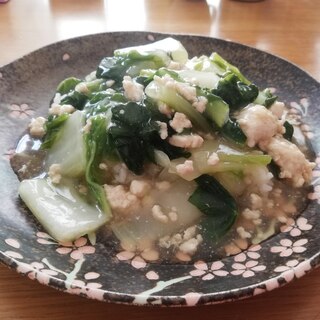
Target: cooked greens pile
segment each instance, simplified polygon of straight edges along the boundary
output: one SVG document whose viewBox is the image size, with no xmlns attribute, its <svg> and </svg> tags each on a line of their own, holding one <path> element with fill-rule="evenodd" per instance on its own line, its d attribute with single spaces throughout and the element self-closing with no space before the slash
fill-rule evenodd
<svg viewBox="0 0 320 320">
<path fill-rule="evenodd" d="M 100 164 L 104 161 L 115 164 L 124 163 L 131 172 L 138 176 L 143 174 L 147 164 L 152 163 L 159 165 L 166 171 L 187 181 L 195 181 L 196 186 L 188 201 L 202 212 L 201 223 L 213 239 L 219 238 L 228 232 L 238 216 L 237 202 L 221 181 L 239 179 L 243 171 L 253 165 L 268 166 L 272 158 L 259 150 L 246 147 L 246 137 L 234 117 L 235 113 L 254 101 L 269 108 L 278 99 L 267 90 L 261 91 L 236 68 L 216 53 L 188 60 L 188 53 L 181 43 L 170 38 L 147 45 L 115 50 L 114 55 L 103 59 L 96 70 L 85 79 L 67 78 L 58 85 L 56 97 L 60 106 L 71 105 L 75 109 L 73 113 L 64 112 L 50 114 L 45 123 L 45 134 L 40 148 L 47 150 L 45 169 L 47 173 L 53 170 L 55 164 L 59 164 L 58 173 L 62 178 L 56 183 L 46 176 L 22 181 L 19 191 L 21 197 L 36 217 L 52 236 L 61 242 L 73 240 L 82 235 L 91 233 L 109 221 L 113 213 L 103 186 L 106 182 L 101 174 Z M 204 137 L 204 145 L 195 148 L 172 142 L 171 137 L 191 136 L 196 134 Z M 184 114 L 193 126 L 176 129 L 169 125 L 175 111 Z M 177 166 L 192 159 L 194 170 L 181 176 L 177 171 Z M 219 157 L 219 164 L 208 165 L 208 155 L 215 151 Z M 189 99 L 181 91 L 180 83 L 187 91 L 191 87 L 195 95 Z M 124 89 L 123 81 L 125 76 L 131 83 L 131 94 Z M 292 128 L 287 123 L 287 136 L 292 135 Z M 163 106 L 170 108 L 168 114 L 160 111 Z M 88 191 L 84 194 L 78 190 L 84 185 Z M 201 110 L 201 101 L 206 101 L 205 109 Z M 160 136 L 164 125 L 166 129 L 165 136 Z"/>
</svg>

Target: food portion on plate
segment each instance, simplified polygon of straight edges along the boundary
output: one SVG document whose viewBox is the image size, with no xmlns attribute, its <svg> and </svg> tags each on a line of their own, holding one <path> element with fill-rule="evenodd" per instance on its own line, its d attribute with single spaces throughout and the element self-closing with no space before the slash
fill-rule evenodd
<svg viewBox="0 0 320 320">
<path fill-rule="evenodd" d="M 73 77 L 62 80 L 50 105 L 48 117 L 37 117 L 30 122 L 28 134 L 21 139 L 12 163 L 21 180 L 19 191 L 20 197 L 49 234 L 61 243 L 72 241 L 86 234 L 92 240 L 97 230 L 111 230 L 123 250 L 140 251 L 146 260 L 171 259 L 186 261 L 209 252 L 222 256 L 235 254 L 253 244 L 257 244 L 274 234 L 280 225 L 303 210 L 307 202 L 307 190 L 315 164 L 309 161 L 310 153 L 296 126 L 287 113 L 285 105 L 268 89 L 259 88 L 244 76 L 238 68 L 232 65 L 217 53 L 190 58 L 182 43 L 172 38 L 145 45 L 115 50 L 114 56 L 104 58 L 93 72 L 83 79 Z"/>
</svg>

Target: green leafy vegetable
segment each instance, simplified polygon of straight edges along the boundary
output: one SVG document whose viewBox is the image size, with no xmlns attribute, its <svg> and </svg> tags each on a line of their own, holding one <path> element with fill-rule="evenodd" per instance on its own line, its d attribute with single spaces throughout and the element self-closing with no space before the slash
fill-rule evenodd
<svg viewBox="0 0 320 320">
<path fill-rule="evenodd" d="M 84 106 L 88 99 L 86 95 L 82 93 L 77 92 L 79 91 L 72 90 L 67 94 L 63 96 L 61 100 L 61 104 L 69 104 L 71 105 L 78 110 L 82 110 L 84 107 Z"/>
<path fill-rule="evenodd" d="M 267 108 L 268 108 L 276 101 L 278 97 L 272 94 L 270 90 L 271 89 L 266 89 L 262 91 L 259 91 L 259 93 L 255 101 L 254 102 L 255 104 L 259 104 L 264 106 Z"/>
<path fill-rule="evenodd" d="M 291 122 L 285 121 L 283 125 L 285 128 L 285 134 L 284 132 L 283 137 L 289 141 L 291 141 L 293 136 L 294 131 L 294 127 L 289 123 Z"/>
<path fill-rule="evenodd" d="M 202 219 L 201 224 L 205 232 L 209 235 L 211 239 L 217 240 L 227 232 L 233 225 L 238 215 L 237 206 L 235 200 L 230 194 L 214 177 L 207 175 L 202 175 L 194 180 L 197 182 L 198 186 L 188 200 L 199 209 L 206 217 Z"/>
<path fill-rule="evenodd" d="M 236 144 L 243 146 L 245 145 L 247 139 L 245 135 L 237 122 L 237 121 L 229 119 L 224 125 L 221 130 L 222 135 L 228 140 Z"/>
<path fill-rule="evenodd" d="M 215 52 L 208 58 L 222 70 L 225 72 L 231 73 L 235 75 L 241 82 L 247 85 L 250 85 L 251 82 L 247 79 L 244 76 L 240 71 L 238 68 L 231 64 L 219 55 L 219 54 Z"/>
<path fill-rule="evenodd" d="M 65 121 L 69 118 L 69 114 L 65 113 L 59 116 L 55 115 L 49 115 L 47 122 L 45 124 L 45 129 L 46 133 L 44 137 L 44 139 L 41 145 L 41 149 L 50 149 L 51 147 L 54 143 L 59 137 L 60 130 L 63 125 L 64 125 Z"/>
<path fill-rule="evenodd" d="M 74 77 L 71 77 L 64 79 L 58 86 L 56 91 L 62 95 L 67 94 L 71 91 L 75 89 L 76 85 L 83 81 L 82 80 Z"/>
<path fill-rule="evenodd" d="M 247 84 L 241 81 L 238 76 L 232 73 L 227 73 L 218 83 L 216 89 L 213 89 L 212 92 L 214 94 L 221 97 L 226 103 L 228 103 L 231 110 L 236 110 L 243 107 L 252 102 L 256 99 L 259 93 L 258 87 L 253 84 Z"/>
<path fill-rule="evenodd" d="M 84 172 L 86 163 L 84 142 L 82 133 L 83 121 L 83 115 L 79 110 L 70 115 L 67 113 L 67 121 L 61 126 L 54 142 L 50 147 L 45 161 L 47 169 L 53 164 L 59 164 L 61 168 L 61 174 L 68 177 L 75 177 L 77 178 L 82 176 Z"/>
<path fill-rule="evenodd" d="M 107 200 L 105 192 L 103 186 L 98 182 L 101 182 L 99 169 L 99 165 L 101 162 L 105 153 L 105 149 L 107 144 L 107 129 L 108 121 L 107 117 L 103 116 L 99 116 L 90 118 L 91 124 L 91 128 L 89 132 L 85 136 L 86 151 L 87 163 L 85 172 L 85 176 L 87 184 L 91 194 L 98 204 L 102 211 L 106 213 L 109 216 L 111 216 L 111 209 Z"/>
</svg>

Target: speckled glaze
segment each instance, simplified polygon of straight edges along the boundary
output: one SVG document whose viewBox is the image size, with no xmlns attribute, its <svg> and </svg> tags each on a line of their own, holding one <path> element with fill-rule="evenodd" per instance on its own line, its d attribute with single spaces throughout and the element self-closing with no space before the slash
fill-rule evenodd
<svg viewBox="0 0 320 320">
<path fill-rule="evenodd" d="M 12 171 L 9 162 L 19 138 L 25 131 L 31 117 L 47 115 L 48 105 L 58 83 L 68 76 L 82 77 L 95 68 L 102 57 L 112 55 L 113 50 L 120 47 L 142 44 L 169 36 L 162 34 L 135 32 L 118 32 L 92 35 L 60 42 L 38 50 L 0 69 L 0 140 L 1 148 L 0 171 L 0 260 L 18 272 L 49 286 L 74 294 L 104 301 L 143 305 L 196 305 L 216 303 L 249 297 L 276 288 L 304 275 L 320 263 L 320 205 L 320 131 L 316 124 L 320 121 L 320 84 L 303 71 L 288 62 L 264 52 L 242 45 L 222 40 L 197 36 L 173 35 L 185 45 L 191 56 L 210 53 L 216 51 L 236 65 L 253 81 L 263 87 L 272 87 L 301 122 L 301 129 L 310 140 L 318 164 L 314 171 L 313 190 L 309 195 L 310 202 L 307 208 L 298 219 L 283 227 L 280 233 L 270 239 L 239 254 L 219 261 L 196 261 L 186 264 L 170 264 L 148 263 L 138 254 L 120 252 L 102 236 L 93 247 L 84 236 L 73 243 L 61 245 L 45 233 L 17 196 L 18 180 Z"/>
</svg>

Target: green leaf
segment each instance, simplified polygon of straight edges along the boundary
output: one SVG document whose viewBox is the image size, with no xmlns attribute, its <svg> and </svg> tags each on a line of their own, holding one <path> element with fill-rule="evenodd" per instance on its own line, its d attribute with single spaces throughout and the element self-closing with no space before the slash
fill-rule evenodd
<svg viewBox="0 0 320 320">
<path fill-rule="evenodd" d="M 230 194 L 216 179 L 209 175 L 204 174 L 194 180 L 197 182 L 198 186 L 191 196 L 189 197 L 189 201 L 194 205 L 206 216 L 201 221 L 201 225 L 204 230 L 206 235 L 212 240 L 216 240 L 225 235 L 234 223 L 238 215 L 237 205 L 234 199 Z"/>
<path fill-rule="evenodd" d="M 294 127 L 287 121 L 285 121 L 283 125 L 285 128 L 285 134 L 284 132 L 283 137 L 289 141 L 291 141 L 293 136 L 294 131 Z"/>
<path fill-rule="evenodd" d="M 71 91 L 75 89 L 76 85 L 83 81 L 82 80 L 74 77 L 69 77 L 60 82 L 60 83 L 57 88 L 57 92 L 61 94 L 62 95 L 67 94 Z"/>
<path fill-rule="evenodd" d="M 105 149 L 107 144 L 107 131 L 108 119 L 103 116 L 91 117 L 91 128 L 89 132 L 85 135 L 85 139 L 87 156 L 87 164 L 85 174 L 86 181 L 91 195 L 97 202 L 100 208 L 109 216 L 111 216 L 111 209 L 107 200 L 105 192 L 103 186 L 99 185 L 101 170 L 99 173 L 99 165 L 101 162 L 105 153 Z"/>
<path fill-rule="evenodd" d="M 246 142 L 247 138 L 243 132 L 239 125 L 236 121 L 229 119 L 224 125 L 221 130 L 222 135 L 228 140 L 232 142 L 241 146 L 244 146 Z"/>
<path fill-rule="evenodd" d="M 58 139 L 60 130 L 65 122 L 69 117 L 69 114 L 65 113 L 59 116 L 55 115 L 49 115 L 48 119 L 45 125 L 46 133 L 44 137 L 44 139 L 41 145 L 41 149 L 50 149 L 54 142 Z"/>
<path fill-rule="evenodd" d="M 216 89 L 212 89 L 212 93 L 222 98 L 229 106 L 231 110 L 236 110 L 243 107 L 252 102 L 258 97 L 259 91 L 257 87 L 253 84 L 246 84 L 240 81 L 238 77 L 232 73 L 227 73 L 218 83 Z"/>
</svg>

